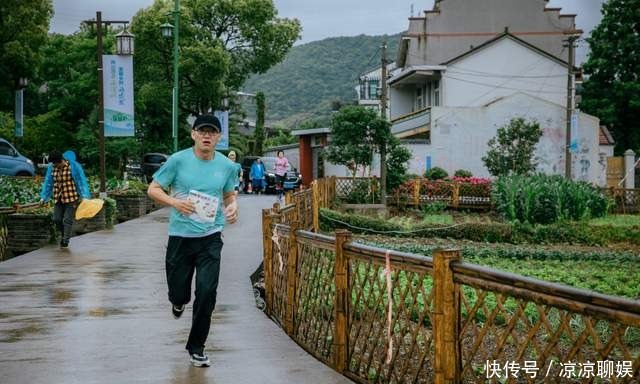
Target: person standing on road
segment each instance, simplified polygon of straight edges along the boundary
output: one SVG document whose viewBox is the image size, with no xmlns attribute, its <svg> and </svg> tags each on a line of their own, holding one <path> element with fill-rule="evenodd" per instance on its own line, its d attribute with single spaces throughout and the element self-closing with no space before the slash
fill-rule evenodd
<svg viewBox="0 0 640 384">
<path fill-rule="evenodd" d="M 266 179 L 265 181 L 266 176 L 265 167 L 260 158 L 257 158 L 251 166 L 250 171 L 249 177 L 254 193 L 259 194 L 265 189 L 266 185 Z"/>
<path fill-rule="evenodd" d="M 237 172 L 237 177 L 235 189 L 238 193 L 242 188 L 243 173 L 242 169 L 241 164 L 236 162 L 237 156 L 235 151 L 230 151 L 227 157 L 232 161 Z"/>
<path fill-rule="evenodd" d="M 71 237 L 75 214 L 76 209 L 81 199 L 87 199 L 91 197 L 87 180 L 83 168 L 76 160 L 76 156 L 74 152 L 70 150 L 61 155 L 59 151 L 52 151 L 48 156 L 49 163 L 40 194 L 40 204 L 43 205 L 51 199 L 52 197 L 55 203 L 54 207 L 53 220 L 58 230 L 61 234 L 60 248 L 67 248 Z"/>
<path fill-rule="evenodd" d="M 276 188 L 278 196 L 278 201 L 282 202 L 283 197 L 284 193 L 284 184 L 289 166 L 288 159 L 284 155 L 284 151 L 278 149 L 277 153 L 277 157 L 274 166 L 274 170 L 276 181 Z"/>
<path fill-rule="evenodd" d="M 225 223 L 234 224 L 238 219 L 238 210 L 236 194 L 237 172 L 233 162 L 214 149 L 220 138 L 221 124 L 215 116 L 209 114 L 197 116 L 190 135 L 194 142 L 193 147 L 174 153 L 154 175 L 147 194 L 157 202 L 172 207 L 168 230 L 169 236 L 166 254 L 166 273 L 169 299 L 174 318 L 180 318 L 191 298 L 191 284 L 195 270 L 195 298 L 193 304 L 192 324 L 186 347 L 193 365 L 199 367 L 208 367 L 210 362 L 204 350 L 210 327 L 212 313 L 215 307 L 223 243 L 221 236 Z"/>
</svg>

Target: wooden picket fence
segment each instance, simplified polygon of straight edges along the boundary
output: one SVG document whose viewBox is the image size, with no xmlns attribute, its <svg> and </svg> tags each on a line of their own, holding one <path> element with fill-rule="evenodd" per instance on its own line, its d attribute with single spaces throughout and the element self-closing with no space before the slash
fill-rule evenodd
<svg viewBox="0 0 640 384">
<path fill-rule="evenodd" d="M 638 383 L 640 372 L 640 301 L 605 295 L 491 269 L 461 261 L 460 250 L 436 250 L 431 257 L 376 248 L 352 242 L 350 233 L 343 230 L 329 236 L 306 230 L 314 220 L 313 215 L 320 207 L 334 200 L 335 196 L 323 197 L 324 190 L 312 185 L 315 194 L 300 195 L 299 199 L 313 199 L 301 210 L 294 206 L 302 202 L 289 200 L 284 206 L 263 210 L 263 235 L 266 311 L 292 339 L 317 358 L 346 376 L 360 383 L 450 383 L 523 382 L 530 383 L 585 382 Z"/>
<path fill-rule="evenodd" d="M 631 214 L 640 213 L 640 189 L 630 189 L 610 187 L 601 189 L 604 194 L 612 200 L 613 204 L 610 210 L 614 213 Z"/>
</svg>

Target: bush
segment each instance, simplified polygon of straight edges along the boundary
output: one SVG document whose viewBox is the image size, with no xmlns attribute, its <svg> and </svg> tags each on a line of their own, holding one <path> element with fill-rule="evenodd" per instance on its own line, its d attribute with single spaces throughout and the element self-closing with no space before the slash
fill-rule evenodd
<svg viewBox="0 0 640 384">
<path fill-rule="evenodd" d="M 447 207 L 447 203 L 446 203 L 442 201 L 434 201 L 422 206 L 422 212 L 426 215 L 437 214 L 443 212 Z"/>
<path fill-rule="evenodd" d="M 116 200 L 111 198 L 107 197 L 104 199 L 105 219 L 106 228 L 112 228 L 115 223 L 117 223 L 117 205 Z"/>
<path fill-rule="evenodd" d="M 332 231 L 339 228 L 344 228 L 356 233 L 387 233 L 392 236 L 411 237 L 425 237 L 463 239 L 479 242 L 520 244 L 524 243 L 535 244 L 574 244 L 597 245 L 603 246 L 614 243 L 623 243 L 640 244 L 640 226 L 622 227 L 603 225 L 592 226 L 584 222 L 570 223 L 559 223 L 548 225 L 536 225 L 516 223 L 468 223 L 453 225 L 416 224 L 412 229 L 387 220 L 360 215 L 343 214 L 332 210 L 322 208 L 320 218 L 322 231 Z"/>
<path fill-rule="evenodd" d="M 17 203 L 22 205 L 37 202 L 41 199 L 39 195 L 41 187 L 41 183 L 36 182 L 34 178 L 19 178 L 7 176 L 0 176 L 0 207 L 10 207 Z"/>
<path fill-rule="evenodd" d="M 459 169 L 454 172 L 454 176 L 456 177 L 465 178 L 470 178 L 473 176 L 472 172 L 463 169 Z"/>
<path fill-rule="evenodd" d="M 345 199 L 345 203 L 356 204 L 360 204 L 375 203 L 379 201 L 380 197 L 380 188 L 377 182 L 377 179 L 365 180 L 354 180 L 351 190 Z"/>
<path fill-rule="evenodd" d="M 557 175 L 551 176 L 539 174 L 534 176 L 528 176 L 514 175 L 501 177 L 493 184 L 492 199 L 497 211 L 508 221 L 535 224 L 547 224 L 559 221 L 580 220 L 603 216 L 607 213 L 609 202 L 605 196 L 595 187 L 585 182 L 574 182 Z"/>
<path fill-rule="evenodd" d="M 424 172 L 424 177 L 431 180 L 440 180 L 445 178 L 448 177 L 448 173 L 442 168 L 438 167 L 434 167 Z"/>
</svg>

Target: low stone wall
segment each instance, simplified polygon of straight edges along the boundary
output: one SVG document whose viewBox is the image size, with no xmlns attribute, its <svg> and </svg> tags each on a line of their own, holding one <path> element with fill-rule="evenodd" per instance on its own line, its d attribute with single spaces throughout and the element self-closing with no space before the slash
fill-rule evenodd
<svg viewBox="0 0 640 384">
<path fill-rule="evenodd" d="M 7 255 L 8 254 L 7 249 L 8 232 L 7 223 L 7 214 L 0 214 L 0 262 L 8 258 Z"/>
<path fill-rule="evenodd" d="M 164 207 L 163 205 L 158 203 L 152 199 L 147 196 L 146 197 L 146 213 L 149 213 L 162 208 Z"/>
<path fill-rule="evenodd" d="M 54 240 L 55 233 L 51 216 L 49 215 L 40 215 L 15 213 L 7 216 L 7 229 L 8 231 L 6 252 L 5 256 L 7 259 L 42 247 Z"/>
<path fill-rule="evenodd" d="M 114 195 L 110 196 L 117 201 L 117 218 L 118 222 L 122 222 L 143 216 L 147 213 L 147 196 L 145 195 L 130 196 L 126 195 Z"/>
<path fill-rule="evenodd" d="M 83 234 L 101 230 L 104 230 L 106 227 L 105 208 L 103 207 L 93 218 L 81 219 L 74 222 L 73 230 L 74 234 Z"/>
</svg>

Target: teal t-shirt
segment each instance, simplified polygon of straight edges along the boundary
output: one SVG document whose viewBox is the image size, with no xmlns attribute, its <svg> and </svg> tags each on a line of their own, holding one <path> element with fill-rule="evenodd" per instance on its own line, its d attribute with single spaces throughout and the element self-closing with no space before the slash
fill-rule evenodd
<svg viewBox="0 0 640 384">
<path fill-rule="evenodd" d="M 235 170 L 236 179 L 235 186 L 239 186 L 240 180 L 240 175 L 242 168 L 241 164 L 233 162 L 234 167 L 236 171 Z"/>
<path fill-rule="evenodd" d="M 233 192 L 237 177 L 234 163 L 217 151 L 212 160 L 202 160 L 196 157 L 193 148 L 188 148 L 172 155 L 167 161 L 153 176 L 154 181 L 165 189 L 170 191 L 171 196 L 181 199 L 204 197 L 207 205 L 214 207 L 217 198 L 217 209 L 211 209 L 210 215 L 193 215 L 188 217 L 172 208 L 169 224 L 169 235 L 185 237 L 203 237 L 223 230 L 225 219 L 223 209 L 223 194 Z M 215 218 L 212 216 L 215 211 Z"/>
</svg>

